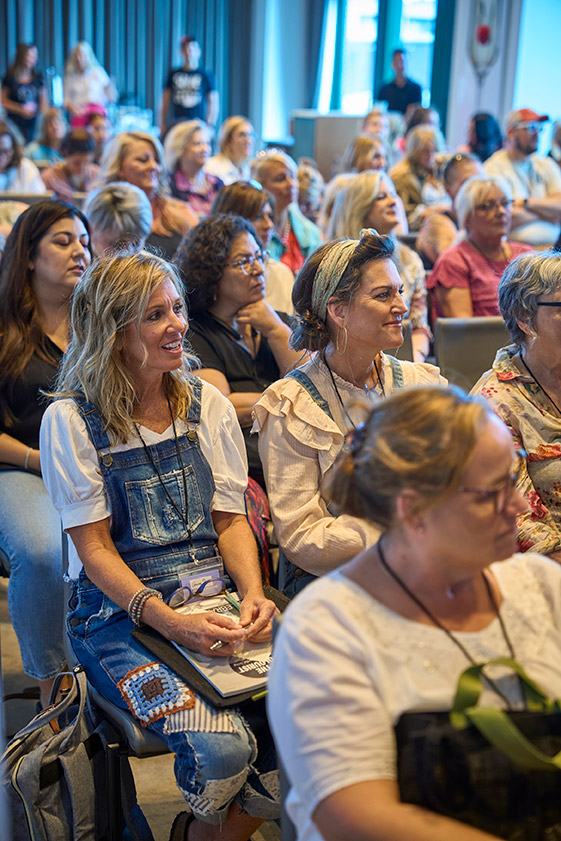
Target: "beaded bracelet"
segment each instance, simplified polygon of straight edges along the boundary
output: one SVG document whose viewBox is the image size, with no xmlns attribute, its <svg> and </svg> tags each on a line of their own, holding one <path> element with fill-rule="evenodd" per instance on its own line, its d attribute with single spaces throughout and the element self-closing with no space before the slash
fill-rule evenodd
<svg viewBox="0 0 561 841">
<path fill-rule="evenodd" d="M 132 597 L 127 608 L 127 612 L 134 625 L 139 626 L 141 623 L 141 615 L 147 600 L 152 597 L 156 597 L 160 600 L 163 600 L 162 594 L 158 591 L 151 588 L 145 587 L 138 590 Z"/>
</svg>

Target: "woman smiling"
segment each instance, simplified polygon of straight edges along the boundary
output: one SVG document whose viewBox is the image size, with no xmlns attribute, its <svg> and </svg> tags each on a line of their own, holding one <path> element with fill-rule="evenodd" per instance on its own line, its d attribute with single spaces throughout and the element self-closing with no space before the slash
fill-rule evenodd
<svg viewBox="0 0 561 841">
<path fill-rule="evenodd" d="M 273 522 L 285 559 L 286 579 L 284 591 L 291 596 L 314 577 L 330 571 L 376 540 L 377 534 L 371 525 L 357 518 L 332 515 L 322 490 L 346 434 L 363 421 L 368 407 L 395 390 L 415 384 L 444 382 L 434 366 L 401 361 L 384 354 L 382 349 L 403 344 L 402 320 L 407 310 L 401 281 L 393 260 L 394 241 L 366 229 L 360 239 L 325 243 L 307 262 L 296 280 L 293 298 L 299 321 L 291 343 L 296 350 L 316 352 L 311 361 L 267 389 L 254 410 Z"/>
</svg>

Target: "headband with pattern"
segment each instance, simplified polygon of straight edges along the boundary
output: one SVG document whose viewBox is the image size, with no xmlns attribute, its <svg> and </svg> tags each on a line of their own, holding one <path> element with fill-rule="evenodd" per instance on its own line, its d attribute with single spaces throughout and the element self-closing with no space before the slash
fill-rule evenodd
<svg viewBox="0 0 561 841">
<path fill-rule="evenodd" d="M 311 301 L 313 310 L 321 320 L 325 322 L 328 302 L 335 291 L 347 267 L 353 253 L 365 234 L 372 234 L 379 236 L 377 231 L 372 228 L 365 228 L 360 231 L 360 240 L 349 239 L 334 243 L 333 247 L 329 251 L 322 259 L 318 267 L 313 283 Z"/>
</svg>

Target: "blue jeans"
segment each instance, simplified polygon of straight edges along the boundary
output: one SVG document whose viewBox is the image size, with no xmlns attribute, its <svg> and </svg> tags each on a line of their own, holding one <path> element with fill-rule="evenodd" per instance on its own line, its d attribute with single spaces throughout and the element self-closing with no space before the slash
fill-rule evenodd
<svg viewBox="0 0 561 841">
<path fill-rule="evenodd" d="M 64 599 L 60 517 L 51 502 L 43 481 L 40 476 L 14 469 L 0 472 L 0 545 L 9 558 L 10 572 L 8 595 L 9 613 L 19 644 L 25 673 L 38 680 L 46 680 L 54 677 L 64 666 L 65 658 L 63 642 L 64 624 Z"/>
<path fill-rule="evenodd" d="M 123 709 L 129 709 L 142 725 L 156 732 L 175 754 L 175 775 L 179 789 L 196 817 L 207 823 L 219 824 L 224 821 L 231 803 L 235 800 L 249 815 L 267 820 L 279 817 L 279 785 L 273 741 L 266 721 L 265 709 L 250 703 L 247 710 L 256 713 L 257 727 L 252 720 L 253 730 L 236 708 L 220 709 L 213 707 L 188 687 L 178 675 L 164 664 L 153 660 L 148 651 L 130 636 L 133 625 L 127 614 L 90 582 L 82 571 L 75 585 L 67 621 L 67 628 L 75 654 L 86 670 L 89 679 L 101 694 Z M 144 583 L 162 590 L 166 597 L 178 583 L 165 575 Z"/>
<path fill-rule="evenodd" d="M 133 625 L 127 614 L 96 587 L 82 570 L 75 585 L 66 625 L 75 652 L 96 690 L 122 708 L 129 709 L 142 726 L 151 728 L 160 735 L 176 755 L 175 772 L 178 785 L 195 816 L 210 824 L 222 824 L 233 801 L 253 817 L 267 819 L 279 817 L 279 785 L 272 739 L 266 723 L 265 709 L 255 718 L 259 736 L 236 709 L 219 709 L 211 707 L 165 664 L 157 661 L 129 635 Z M 98 454 L 105 492 L 111 502 L 111 536 L 122 559 L 145 585 L 158 590 L 166 601 L 181 582 L 181 576 L 193 565 L 216 557 L 218 549 L 211 508 L 215 488 L 213 474 L 198 442 L 197 428 L 200 421 L 201 386 L 195 383 L 188 418 L 189 431 L 176 439 L 168 439 L 148 448 L 142 446 L 114 454 L 96 406 L 80 398 L 76 400 Z"/>
</svg>

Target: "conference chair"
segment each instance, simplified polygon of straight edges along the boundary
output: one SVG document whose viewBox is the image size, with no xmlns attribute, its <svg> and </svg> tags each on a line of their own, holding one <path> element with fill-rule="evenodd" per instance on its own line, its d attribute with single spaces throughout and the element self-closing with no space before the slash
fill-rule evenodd
<svg viewBox="0 0 561 841">
<path fill-rule="evenodd" d="M 442 374 L 449 382 L 469 391 L 485 371 L 491 368 L 498 349 L 511 343 L 511 337 L 501 316 L 489 316 L 487 317 L 452 318 L 437 318 L 434 327 L 434 343 L 436 362 Z"/>
</svg>

